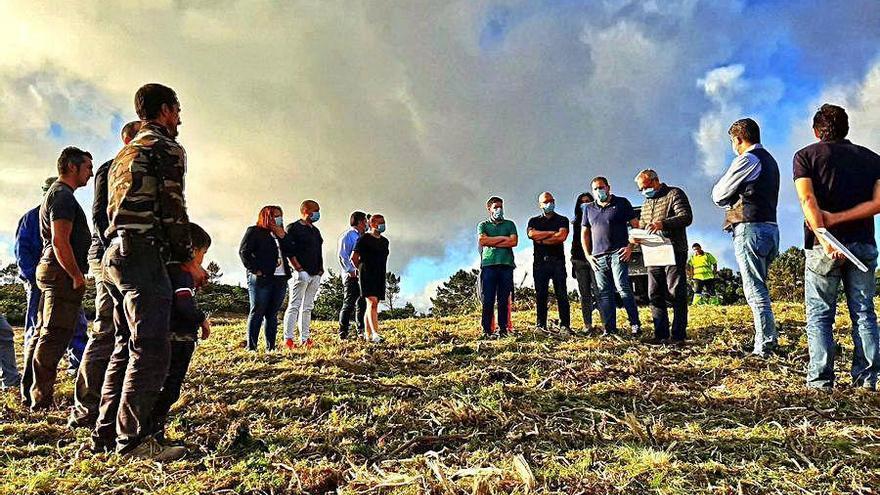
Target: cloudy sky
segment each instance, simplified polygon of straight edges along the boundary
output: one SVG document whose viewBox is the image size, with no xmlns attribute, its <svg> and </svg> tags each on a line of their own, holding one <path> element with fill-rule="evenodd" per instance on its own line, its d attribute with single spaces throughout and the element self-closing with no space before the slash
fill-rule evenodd
<svg viewBox="0 0 880 495">
<path fill-rule="evenodd" d="M 337 269 L 333 249 L 352 209 L 384 212 L 392 248 L 391 269 L 403 275 L 404 297 L 424 309 L 435 286 L 456 270 L 476 264 L 475 224 L 484 217 L 484 201 L 491 193 L 505 197 L 507 213 L 523 230 L 542 190 L 555 192 L 560 209 L 570 215 L 575 197 L 594 175 L 608 175 L 615 193 L 639 200 L 632 178 L 640 168 L 655 167 L 663 180 L 687 190 L 696 213 L 689 235 L 732 266 L 731 240 L 719 231 L 722 214 L 709 200 L 710 187 L 732 159 L 725 129 L 736 119 L 748 115 L 760 122 L 765 144 L 781 165 L 783 180 L 780 209 L 783 247 L 800 243 L 801 216 L 790 181 L 792 153 L 812 141 L 810 119 L 818 105 L 829 100 L 849 109 L 853 140 L 880 150 L 880 2 L 873 0 L 821 1 L 585 1 L 328 1 L 133 0 L 84 1 L 0 0 L 0 260 L 10 262 L 16 221 L 39 201 L 42 178 L 53 173 L 58 152 L 66 145 L 85 147 L 102 163 L 117 153 L 120 125 L 134 118 L 133 93 L 144 82 L 160 82 L 177 89 L 183 108 L 180 140 L 189 154 L 187 193 L 191 218 L 207 227 L 217 242 L 208 257 L 220 263 L 230 283 L 244 282 L 236 246 L 262 204 L 280 203 L 291 220 L 303 198 L 320 201 L 328 266 Z M 527 275 L 530 247 L 521 242 L 519 280 Z M 92 191 L 89 186 L 76 195 L 88 207 Z"/>
</svg>

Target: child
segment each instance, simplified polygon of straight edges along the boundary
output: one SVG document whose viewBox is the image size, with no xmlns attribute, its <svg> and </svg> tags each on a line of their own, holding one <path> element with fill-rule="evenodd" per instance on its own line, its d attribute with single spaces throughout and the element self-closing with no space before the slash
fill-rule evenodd
<svg viewBox="0 0 880 495">
<path fill-rule="evenodd" d="M 181 269 L 179 264 L 168 265 L 168 270 L 174 292 L 170 323 L 171 356 L 168 374 L 152 412 L 153 427 L 152 431 L 157 441 L 163 442 L 165 424 L 170 407 L 179 399 L 182 385 L 195 349 L 199 329 L 201 329 L 201 339 L 207 339 L 211 331 L 211 324 L 205 314 L 199 309 L 195 300 L 195 288 L 191 274 Z M 211 242 L 211 238 L 199 225 L 190 222 L 191 237 L 195 261 L 200 267 Z"/>
<path fill-rule="evenodd" d="M 367 309 L 365 317 L 365 341 L 377 343 L 383 340 L 378 331 L 378 302 L 385 299 L 386 283 L 386 267 L 389 254 L 389 240 L 383 236 L 386 226 L 384 217 L 380 214 L 375 214 L 370 217 L 370 231 L 359 238 L 351 256 L 351 260 L 358 269 L 361 294 L 367 301 Z"/>
</svg>

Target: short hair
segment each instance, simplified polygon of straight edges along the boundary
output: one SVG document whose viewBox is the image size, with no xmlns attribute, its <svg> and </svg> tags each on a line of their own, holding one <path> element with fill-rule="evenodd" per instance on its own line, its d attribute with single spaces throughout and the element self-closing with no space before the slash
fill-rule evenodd
<svg viewBox="0 0 880 495">
<path fill-rule="evenodd" d="M 41 188 L 43 193 L 45 194 L 58 179 L 58 177 L 56 176 L 50 176 L 45 179 L 43 184 Z"/>
<path fill-rule="evenodd" d="M 281 207 L 276 205 L 268 205 L 263 207 L 262 207 L 258 215 L 256 225 L 264 229 L 270 230 L 273 223 L 273 214 L 276 210 L 283 215 L 283 211 Z"/>
<path fill-rule="evenodd" d="M 728 133 L 730 136 L 738 138 L 749 143 L 755 144 L 760 143 L 760 129 L 756 121 L 750 118 L 736 120 L 729 128 Z"/>
<path fill-rule="evenodd" d="M 373 221 L 377 219 L 385 220 L 384 215 L 383 215 L 380 213 L 373 213 L 370 218 L 371 224 L 375 222 Z"/>
<path fill-rule="evenodd" d="M 166 86 L 156 83 L 150 83 L 144 85 L 138 89 L 135 95 L 135 109 L 138 116 L 141 120 L 151 120 L 155 119 L 160 115 L 162 105 L 164 104 L 170 107 L 180 103 L 174 90 Z"/>
<path fill-rule="evenodd" d="M 76 147 L 71 146 L 63 149 L 57 161 L 57 169 L 60 176 L 70 171 L 67 165 L 74 165 L 77 172 L 80 166 L 85 162 L 86 158 L 92 160 L 92 155 L 87 151 L 82 150 Z"/>
<path fill-rule="evenodd" d="M 211 245 L 212 241 L 210 236 L 202 227 L 197 224 L 191 222 L 189 223 L 191 242 L 193 249 L 202 249 L 207 250 Z"/>
<path fill-rule="evenodd" d="M 304 212 L 308 210 L 309 209 L 319 209 L 320 207 L 318 203 L 316 201 L 308 199 L 303 201 L 300 206 L 300 212 Z"/>
<path fill-rule="evenodd" d="M 502 203 L 503 205 L 503 199 L 497 196 L 492 196 L 487 200 L 486 205 L 488 207 L 494 203 Z"/>
<path fill-rule="evenodd" d="M 701 245 L 698 243 L 694 243 L 692 246 L 692 248 L 697 248 L 697 247 L 701 248 Z"/>
<path fill-rule="evenodd" d="M 350 216 L 350 226 L 355 227 L 361 222 L 367 219 L 367 213 L 360 211 L 353 211 Z"/>
<path fill-rule="evenodd" d="M 831 141 L 843 139 L 847 136 L 849 129 L 848 116 L 845 110 L 839 106 L 825 103 L 821 106 L 813 117 L 813 127 L 821 141 Z"/>
<path fill-rule="evenodd" d="M 649 180 L 653 181 L 659 178 L 655 170 L 648 168 L 649 169 L 644 169 L 639 172 L 636 176 L 634 180 L 638 181 L 639 178 L 643 176 Z"/>
<path fill-rule="evenodd" d="M 592 187 L 592 184 L 599 181 L 603 182 L 606 186 L 610 185 L 607 178 L 603 176 L 595 176 L 590 182 L 590 183 Z"/>
<path fill-rule="evenodd" d="M 131 121 L 124 125 L 120 133 L 122 139 L 124 140 L 127 136 L 132 138 L 136 135 L 139 130 L 141 125 L 141 121 Z"/>
</svg>

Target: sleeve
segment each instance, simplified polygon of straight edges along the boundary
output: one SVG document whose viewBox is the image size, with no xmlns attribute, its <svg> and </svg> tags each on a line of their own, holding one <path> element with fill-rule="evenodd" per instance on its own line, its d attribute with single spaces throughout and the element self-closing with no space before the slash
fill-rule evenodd
<svg viewBox="0 0 880 495">
<path fill-rule="evenodd" d="M 356 271 L 350 259 L 351 254 L 354 248 L 355 241 L 350 233 L 343 234 L 343 236 L 340 240 L 340 244 L 338 254 L 341 266 L 346 273 L 350 273 Z"/>
<path fill-rule="evenodd" d="M 193 257 L 189 223 L 184 196 L 184 179 L 186 171 L 186 157 L 184 149 L 175 143 L 171 144 L 160 141 L 156 143 L 153 151 L 159 184 L 157 201 L 159 213 L 159 219 L 166 234 L 170 250 L 169 255 L 169 260 L 175 262 L 189 262 Z"/>
<path fill-rule="evenodd" d="M 532 219 L 531 217 L 527 223 L 527 230 L 535 228 L 534 226 L 536 222 L 536 219 L 533 217 Z"/>
<path fill-rule="evenodd" d="M 284 239 L 279 239 L 279 242 L 283 256 L 288 257 L 294 256 L 294 252 L 296 248 L 296 243 L 293 238 L 293 237 L 289 235 L 285 235 Z"/>
<path fill-rule="evenodd" d="M 299 233 L 297 227 L 297 222 L 293 222 L 287 226 L 286 231 L 285 239 L 287 239 L 289 243 L 288 246 L 289 250 L 288 257 L 299 257 L 301 251 L 300 247 L 302 244 L 301 242 L 297 242 L 297 237 Z"/>
<path fill-rule="evenodd" d="M 630 201 L 625 198 L 620 198 L 622 203 L 623 208 L 623 212 L 628 222 L 634 219 L 638 219 L 638 216 Z"/>
<path fill-rule="evenodd" d="M 510 236 L 514 235 L 518 235 L 516 226 L 514 222 L 510 220 L 507 220 L 509 226 L 508 235 Z"/>
<path fill-rule="evenodd" d="M 177 317 L 192 326 L 200 326 L 206 317 L 204 313 L 198 306 L 196 300 L 191 277 L 186 273 L 181 271 L 178 267 L 169 268 L 169 274 L 174 288 L 173 301 L 173 309 Z"/>
<path fill-rule="evenodd" d="M 34 281 L 36 276 L 35 272 L 38 261 L 42 251 L 42 241 L 39 232 L 39 210 L 35 208 L 23 216 L 19 221 L 16 233 L 14 250 L 17 264 L 21 277 L 28 281 Z"/>
<path fill-rule="evenodd" d="M 715 185 L 712 191 L 712 200 L 719 206 L 728 206 L 735 202 L 734 200 L 742 184 L 756 179 L 761 172 L 760 161 L 752 153 L 743 153 L 735 158 L 728 169 Z"/>
<path fill-rule="evenodd" d="M 478 235 L 483 235 L 487 233 L 486 230 L 486 222 L 484 221 L 485 222 L 481 222 L 478 224 L 477 231 Z"/>
<path fill-rule="evenodd" d="M 76 201 L 73 195 L 65 191 L 64 193 L 59 193 L 55 194 L 52 201 L 47 203 L 47 207 L 50 221 L 64 220 L 72 222 L 74 221 L 76 214 Z"/>
<path fill-rule="evenodd" d="M 589 209 L 586 203 L 584 206 L 582 218 L 581 222 L 581 226 L 584 227 L 591 228 L 591 226 L 589 218 Z"/>
<path fill-rule="evenodd" d="M 109 221 L 107 213 L 108 195 L 107 186 L 108 188 L 108 175 L 111 162 L 106 163 L 99 168 L 94 180 L 94 197 L 92 209 L 92 215 L 93 225 L 97 236 L 105 247 L 108 243 L 105 232 L 109 226 Z"/>
<path fill-rule="evenodd" d="M 239 249 L 239 255 L 243 265 L 249 272 L 253 272 L 257 270 L 256 265 L 256 257 L 253 239 L 253 231 L 254 227 L 249 227 L 246 231 L 241 241 Z"/>
<path fill-rule="evenodd" d="M 706 253 L 710 265 L 715 266 L 717 266 L 717 261 L 715 257 L 710 253 Z"/>
<path fill-rule="evenodd" d="M 564 229 L 568 230 L 570 229 L 569 224 L 569 220 L 567 217 L 560 215 L 558 220 L 557 227 L 557 231 L 563 230 Z"/>
<path fill-rule="evenodd" d="M 795 180 L 801 178 L 812 178 L 810 163 L 802 149 L 796 153 L 793 158 L 793 179 Z"/>
<path fill-rule="evenodd" d="M 352 249 L 352 252 L 356 252 L 360 254 L 362 251 L 364 245 L 363 240 L 365 237 L 365 235 L 359 238 L 354 245 Z"/>
<path fill-rule="evenodd" d="M 682 189 L 674 188 L 670 193 L 675 195 L 671 199 L 671 205 L 672 215 L 667 217 L 663 222 L 664 228 L 679 229 L 687 227 L 692 223 L 693 219 L 692 209 L 687 196 Z"/>
</svg>

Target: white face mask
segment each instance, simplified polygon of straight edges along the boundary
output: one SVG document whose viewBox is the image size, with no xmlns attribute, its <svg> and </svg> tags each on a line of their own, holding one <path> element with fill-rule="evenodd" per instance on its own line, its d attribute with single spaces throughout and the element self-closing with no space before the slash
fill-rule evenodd
<svg viewBox="0 0 880 495">
<path fill-rule="evenodd" d="M 736 143 L 735 141 L 731 141 L 731 145 L 733 153 L 735 156 L 739 156 L 740 153 L 738 152 Z"/>
</svg>

